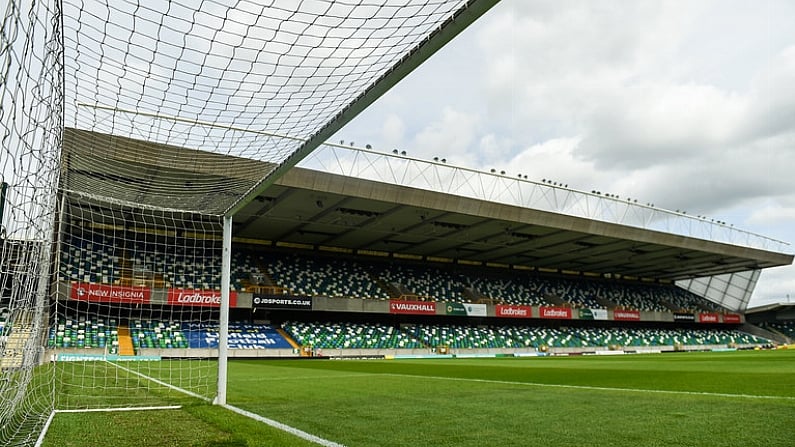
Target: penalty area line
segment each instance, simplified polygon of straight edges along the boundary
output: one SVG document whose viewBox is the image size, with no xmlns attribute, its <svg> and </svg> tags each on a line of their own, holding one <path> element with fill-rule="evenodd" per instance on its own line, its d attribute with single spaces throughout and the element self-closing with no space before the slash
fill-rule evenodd
<svg viewBox="0 0 795 447">
<path fill-rule="evenodd" d="M 136 411 L 170 410 L 177 410 L 183 407 L 180 405 L 174 405 L 170 406 L 158 406 L 136 407 L 121 407 L 115 408 L 111 407 L 107 408 L 74 409 L 55 410 L 54 413 L 79 413 L 102 412 L 113 412 Z"/>
<path fill-rule="evenodd" d="M 294 435 L 300 438 L 325 447 L 346 447 L 342 444 L 339 444 L 311 434 L 285 424 L 279 422 L 228 404 L 222 404 L 221 407 L 229 410 L 241 415 Z M 213 399 L 191 392 L 151 377 L 141 373 L 111 362 L 108 362 L 121 369 L 135 375 L 152 381 L 163 386 L 212 403 Z"/>
<path fill-rule="evenodd" d="M 723 393 L 690 391 L 643 389 L 635 388 L 606 387 L 582 385 L 553 384 L 530 382 L 522 382 L 485 379 L 460 378 L 452 377 L 396 374 L 382 374 L 385 376 L 415 378 L 424 378 L 438 380 L 495 384 L 533 387 L 552 388 L 574 389 L 596 391 L 625 392 L 653 394 L 685 395 L 709 397 L 754 399 L 773 400 L 782 400 L 795 401 L 795 397 L 790 396 L 758 395 Z"/>
<path fill-rule="evenodd" d="M 112 362 L 108 362 L 116 367 L 129 373 L 133 374 L 151 381 L 157 384 L 165 387 L 205 401 L 210 402 L 213 400 L 209 398 L 173 385 L 144 374 L 122 366 L 118 364 Z"/>
<path fill-rule="evenodd" d="M 81 413 L 104 412 L 118 412 L 141 411 L 164 410 L 177 410 L 182 408 L 181 404 L 171 406 L 159 406 L 137 407 L 104 408 L 78 409 L 55 409 L 51 411 L 33 447 L 41 447 L 51 424 L 56 414 L 67 413 Z"/>
<path fill-rule="evenodd" d="M 223 404 L 222 407 L 241 415 L 255 420 L 291 434 L 303 439 L 325 447 L 346 447 L 342 444 L 339 444 L 329 440 L 327 440 L 282 423 L 245 410 L 239 408 L 228 404 Z"/>
</svg>

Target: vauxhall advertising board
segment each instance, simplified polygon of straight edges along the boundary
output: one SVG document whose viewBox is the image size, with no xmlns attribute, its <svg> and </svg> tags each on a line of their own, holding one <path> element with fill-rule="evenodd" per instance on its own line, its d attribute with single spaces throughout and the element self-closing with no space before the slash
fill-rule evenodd
<svg viewBox="0 0 795 447">
<path fill-rule="evenodd" d="M 389 305 L 389 312 L 393 314 L 406 314 L 429 315 L 436 315 L 436 302 L 407 301 L 399 300 L 390 300 Z"/>
<path fill-rule="evenodd" d="M 297 295 L 266 295 L 254 294 L 252 302 L 254 309 L 281 309 L 304 310 L 312 310 L 312 300 L 311 296 Z"/>
</svg>

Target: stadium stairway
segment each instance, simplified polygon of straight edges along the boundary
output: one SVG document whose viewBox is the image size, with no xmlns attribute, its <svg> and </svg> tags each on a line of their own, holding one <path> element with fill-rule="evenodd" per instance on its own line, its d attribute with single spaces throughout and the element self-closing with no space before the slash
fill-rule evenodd
<svg viewBox="0 0 795 447">
<path fill-rule="evenodd" d="M 791 338 L 779 332 L 774 332 L 767 328 L 763 328 L 749 323 L 745 323 L 741 326 L 740 330 L 749 334 L 775 341 L 775 342 L 787 344 L 792 342 Z"/>
<path fill-rule="evenodd" d="M 119 356 L 135 356 L 135 351 L 133 345 L 132 339 L 130 335 L 129 327 L 125 325 L 119 325 L 118 330 Z"/>
<path fill-rule="evenodd" d="M 14 324 L 11 327 L 10 333 L 8 333 L 3 356 L 0 359 L 0 370 L 11 369 L 16 369 L 22 367 L 24 362 L 24 350 L 30 339 L 34 336 L 33 325 L 31 324 L 32 318 L 30 312 L 24 311 L 14 320 Z"/>
<path fill-rule="evenodd" d="M 275 329 L 294 349 L 300 349 L 300 346 L 287 332 L 280 328 Z"/>
</svg>

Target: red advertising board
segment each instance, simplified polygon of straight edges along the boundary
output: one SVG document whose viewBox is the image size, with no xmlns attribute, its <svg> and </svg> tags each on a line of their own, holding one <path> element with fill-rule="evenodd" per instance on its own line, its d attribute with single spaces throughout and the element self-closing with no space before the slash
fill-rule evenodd
<svg viewBox="0 0 795 447">
<path fill-rule="evenodd" d="M 96 302 L 124 303 L 137 304 L 145 304 L 150 303 L 151 295 L 151 290 L 147 287 L 136 287 L 86 283 L 77 283 L 71 285 L 70 298 L 74 300 Z"/>
<path fill-rule="evenodd" d="M 717 323 L 719 322 L 719 318 L 718 314 L 714 313 L 701 313 L 698 317 L 698 321 L 701 323 Z"/>
<path fill-rule="evenodd" d="M 179 289 L 168 289 L 167 299 L 167 303 L 173 305 L 193 306 L 220 307 L 221 297 L 221 292 L 213 290 Z M 230 291 L 230 307 L 236 307 L 237 303 L 237 291 Z"/>
<path fill-rule="evenodd" d="M 636 310 L 615 310 L 613 313 L 613 319 L 620 321 L 635 321 L 640 320 L 640 311 Z"/>
<path fill-rule="evenodd" d="M 395 300 L 391 300 L 389 303 L 389 312 L 395 314 L 409 314 L 432 315 L 436 315 L 436 303 L 432 302 L 409 301 Z"/>
<path fill-rule="evenodd" d="M 539 314 L 540 318 L 551 319 L 572 319 L 572 308 L 554 307 L 539 307 Z"/>
<path fill-rule="evenodd" d="M 519 318 L 532 318 L 532 306 L 505 305 L 495 305 L 496 317 Z"/>
<path fill-rule="evenodd" d="M 723 321 L 724 323 L 733 324 L 737 324 L 741 323 L 741 319 L 740 315 L 736 314 L 724 314 L 723 317 Z"/>
</svg>

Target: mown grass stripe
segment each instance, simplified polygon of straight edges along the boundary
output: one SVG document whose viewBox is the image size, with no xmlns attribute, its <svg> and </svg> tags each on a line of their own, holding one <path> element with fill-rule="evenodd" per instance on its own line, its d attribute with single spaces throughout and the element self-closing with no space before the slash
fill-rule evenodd
<svg viewBox="0 0 795 447">
<path fill-rule="evenodd" d="M 487 379 L 464 378 L 436 376 L 387 373 L 375 374 L 379 375 L 395 377 L 433 379 L 438 380 L 496 384 L 537 387 L 589 390 L 594 391 L 610 391 L 658 394 L 684 395 L 729 398 L 762 399 L 776 400 L 795 401 L 795 397 L 786 396 L 757 395 L 705 392 L 632 388 L 607 387 L 580 385 L 557 384 L 530 382 L 507 381 Z"/>
</svg>

